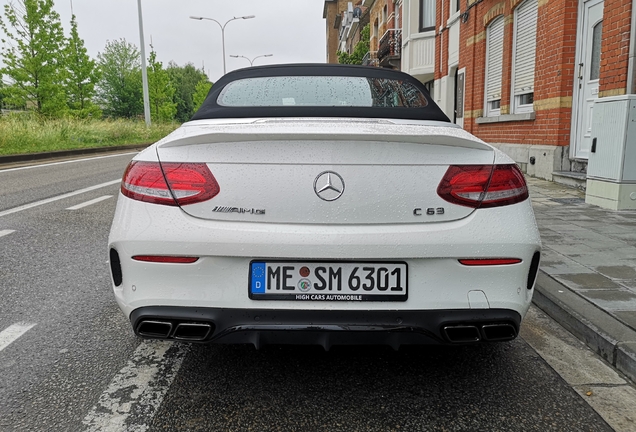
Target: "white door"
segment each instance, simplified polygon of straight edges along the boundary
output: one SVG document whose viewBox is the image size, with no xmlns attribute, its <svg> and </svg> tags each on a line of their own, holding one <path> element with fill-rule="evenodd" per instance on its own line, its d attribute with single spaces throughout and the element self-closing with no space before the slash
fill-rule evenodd
<svg viewBox="0 0 636 432">
<path fill-rule="evenodd" d="M 590 0 L 584 3 L 577 38 L 577 60 L 575 66 L 576 75 L 574 92 L 577 96 L 573 114 L 575 120 L 572 140 L 573 148 L 572 156 L 575 158 L 588 159 L 591 143 L 591 131 L 594 102 L 598 99 L 601 51 L 601 47 L 603 16 L 604 0 Z"/>
</svg>

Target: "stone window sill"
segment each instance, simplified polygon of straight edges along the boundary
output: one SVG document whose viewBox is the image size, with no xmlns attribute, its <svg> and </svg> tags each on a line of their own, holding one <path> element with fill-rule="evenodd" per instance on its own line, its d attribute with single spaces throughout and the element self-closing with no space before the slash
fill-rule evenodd
<svg viewBox="0 0 636 432">
<path fill-rule="evenodd" d="M 511 114 L 488 117 L 480 117 L 476 119 L 476 124 L 484 124 L 504 122 L 521 121 L 530 121 L 535 120 L 535 112 L 528 112 L 530 113 L 515 114 Z"/>
</svg>

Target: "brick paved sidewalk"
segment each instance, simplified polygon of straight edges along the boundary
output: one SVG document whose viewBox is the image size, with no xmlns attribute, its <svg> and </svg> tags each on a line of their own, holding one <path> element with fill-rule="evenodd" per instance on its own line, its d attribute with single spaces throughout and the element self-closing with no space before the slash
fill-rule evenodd
<svg viewBox="0 0 636 432">
<path fill-rule="evenodd" d="M 538 305 L 610 362 L 636 382 L 636 211 L 611 211 L 585 203 L 585 191 L 534 178 L 527 178 L 534 210 L 543 243 L 542 260 L 534 300 Z"/>
<path fill-rule="evenodd" d="M 636 330 L 636 211 L 612 211 L 586 204 L 584 191 L 550 182 L 529 178 L 530 193 L 543 244 L 543 251 L 541 269 L 558 281 Z"/>
</svg>

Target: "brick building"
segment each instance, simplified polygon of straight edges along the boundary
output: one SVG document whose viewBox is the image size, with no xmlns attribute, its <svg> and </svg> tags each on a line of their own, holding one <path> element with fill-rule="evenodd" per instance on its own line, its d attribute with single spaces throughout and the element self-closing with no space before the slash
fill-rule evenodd
<svg viewBox="0 0 636 432">
<path fill-rule="evenodd" d="M 401 38 L 401 48 L 397 54 L 401 69 L 425 83 L 436 101 L 451 119 L 472 133 L 506 152 L 530 175 L 563 182 L 585 184 L 588 159 L 597 157 L 591 152 L 596 134 L 593 130 L 595 103 L 613 98 L 632 100 L 628 95 L 636 94 L 636 12 L 630 0 L 364 0 L 371 13 L 370 19 L 377 31 L 372 30 L 371 51 L 380 49 L 382 38 L 389 38 L 387 20 L 381 20 L 393 11 L 395 36 Z M 397 66 L 395 59 L 384 66 Z"/>
<path fill-rule="evenodd" d="M 342 17 L 346 10 L 349 2 L 348 0 L 324 0 L 323 17 L 326 21 L 326 39 L 327 43 L 326 52 L 326 63 L 338 63 L 338 59 L 337 52 L 339 51 L 340 43 L 340 32 L 342 25 Z"/>
<path fill-rule="evenodd" d="M 528 174 L 551 180 L 583 183 L 594 136 L 592 131 L 594 103 L 603 98 L 634 93 L 634 22 L 636 18 L 630 0 L 404 0 L 405 19 L 402 69 L 424 82 L 429 82 L 436 101 L 453 120 L 475 135 L 502 149 L 517 161 Z M 431 26 L 433 14 L 436 22 Z"/>
<path fill-rule="evenodd" d="M 351 54 L 356 44 L 360 39 L 360 31 L 366 24 L 370 24 L 370 50 L 362 63 L 369 65 L 400 69 L 400 62 L 402 42 L 401 36 L 402 16 L 402 0 L 356 0 L 352 1 L 332 0 L 325 0 L 323 16 L 326 20 L 327 32 L 327 63 L 337 63 L 337 51 L 343 51 Z"/>
</svg>

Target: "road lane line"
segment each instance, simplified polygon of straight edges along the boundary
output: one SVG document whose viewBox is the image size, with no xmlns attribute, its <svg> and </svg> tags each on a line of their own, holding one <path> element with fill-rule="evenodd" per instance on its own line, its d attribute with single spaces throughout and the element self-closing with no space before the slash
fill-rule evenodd
<svg viewBox="0 0 636 432">
<path fill-rule="evenodd" d="M 100 197 L 68 208 L 65 210 L 77 210 L 91 205 L 105 200 L 113 197 L 111 196 L 113 195 L 107 195 Z"/>
<path fill-rule="evenodd" d="M 13 233 L 16 230 L 0 230 L 0 237 L 2 237 Z"/>
<path fill-rule="evenodd" d="M 1 351 L 24 334 L 25 333 L 37 324 L 17 323 L 10 326 L 1 332 L 0 333 L 0 351 Z"/>
<path fill-rule="evenodd" d="M 96 404 L 83 420 L 87 432 L 145 431 L 163 400 L 181 366 L 182 362 L 187 350 L 186 345 L 160 341 L 144 341 L 139 345 L 128 362 L 113 379 Z"/>
<path fill-rule="evenodd" d="M 78 195 L 98 189 L 116 184 L 121 182 L 121 179 L 114 180 L 96 185 L 54 197 L 28 204 L 11 209 L 0 212 L 0 217 L 15 213 L 33 208 L 39 206 L 53 202 L 70 197 Z"/>
<path fill-rule="evenodd" d="M 101 156 L 88 158 L 76 159 L 64 161 L 42 164 L 25 166 L 0 170 L 0 173 L 10 172 L 15 171 L 29 169 L 44 167 L 48 167 L 52 166 L 78 162 L 89 161 L 100 159 L 110 158 L 122 156 L 136 154 L 140 152 L 131 152 L 121 153 L 113 155 Z"/>
</svg>

